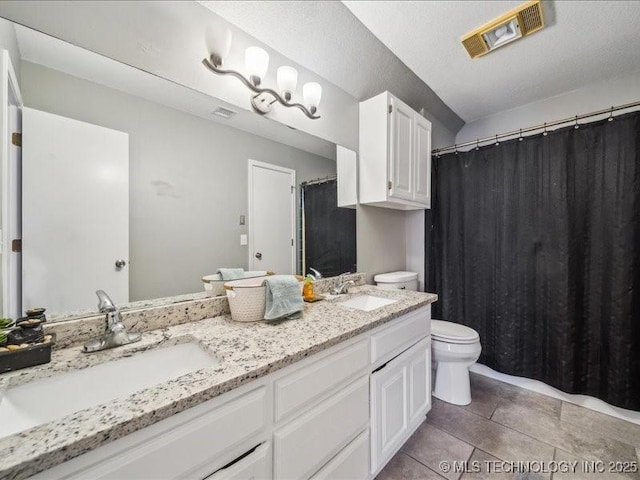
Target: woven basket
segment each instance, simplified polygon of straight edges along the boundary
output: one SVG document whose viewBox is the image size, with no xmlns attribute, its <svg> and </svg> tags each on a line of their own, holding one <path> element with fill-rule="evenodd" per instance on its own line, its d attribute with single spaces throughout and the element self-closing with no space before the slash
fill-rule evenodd
<svg viewBox="0 0 640 480">
<path fill-rule="evenodd" d="M 234 280 L 224 284 L 230 308 L 232 320 L 240 322 L 253 322 L 263 320 L 266 306 L 266 286 L 262 285 L 264 281 L 264 277 L 256 277 L 254 278 Z M 295 277 L 299 280 L 302 295 L 302 290 L 304 277 L 296 275 Z"/>
<path fill-rule="evenodd" d="M 225 291 L 224 284 L 229 281 L 222 280 L 221 274 L 217 273 L 202 277 L 205 292 L 210 296 L 220 296 L 225 295 Z M 242 280 L 250 278 L 256 278 L 275 274 L 274 272 L 268 271 L 246 271 L 243 278 L 237 280 Z"/>
</svg>

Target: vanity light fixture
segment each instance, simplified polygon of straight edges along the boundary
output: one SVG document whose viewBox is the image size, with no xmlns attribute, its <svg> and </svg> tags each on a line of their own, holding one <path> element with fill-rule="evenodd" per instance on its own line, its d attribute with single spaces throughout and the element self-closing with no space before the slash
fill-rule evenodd
<svg viewBox="0 0 640 480">
<path fill-rule="evenodd" d="M 464 36 L 461 41 L 471 58 L 480 57 L 496 49 L 544 28 L 544 21 L 541 0 L 532 0 L 510 11 Z"/>
<path fill-rule="evenodd" d="M 277 82 L 279 92 L 273 89 L 261 87 L 262 81 L 267 71 L 269 63 L 269 54 L 262 48 L 255 46 L 248 47 L 245 52 L 245 67 L 249 78 L 236 70 L 222 68 L 223 62 L 230 50 L 232 38 L 231 31 L 222 24 L 209 25 L 206 31 L 206 42 L 210 57 L 202 60 L 203 65 L 212 72 L 221 75 L 230 75 L 236 77 L 248 88 L 252 91 L 251 98 L 251 105 L 256 112 L 263 114 L 270 112 L 273 105 L 276 101 L 286 107 L 295 107 L 299 109 L 307 116 L 313 120 L 321 117 L 316 114 L 322 93 L 322 86 L 315 82 L 309 82 L 303 85 L 302 91 L 304 104 L 291 101 L 297 87 L 298 73 L 292 66 L 282 66 L 277 69 Z"/>
</svg>

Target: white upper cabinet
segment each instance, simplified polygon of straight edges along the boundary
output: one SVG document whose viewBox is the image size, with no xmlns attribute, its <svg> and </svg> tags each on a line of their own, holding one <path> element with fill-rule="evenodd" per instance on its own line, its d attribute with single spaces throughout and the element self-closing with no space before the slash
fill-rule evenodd
<svg viewBox="0 0 640 480">
<path fill-rule="evenodd" d="M 360 203 L 395 209 L 410 210 L 430 208 L 431 186 L 431 123 L 425 118 L 388 92 L 384 93 L 360 103 L 360 119 L 359 140 L 360 158 L 359 162 Z"/>
</svg>

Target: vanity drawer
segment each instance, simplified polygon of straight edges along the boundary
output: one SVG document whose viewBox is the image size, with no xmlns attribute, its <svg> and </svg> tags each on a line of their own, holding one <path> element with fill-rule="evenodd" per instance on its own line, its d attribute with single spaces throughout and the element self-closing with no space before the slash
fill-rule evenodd
<svg viewBox="0 0 640 480">
<path fill-rule="evenodd" d="M 431 306 L 429 305 L 408 314 L 393 322 L 390 326 L 371 336 L 371 361 L 374 369 L 380 365 L 390 360 L 415 343 L 430 334 Z"/>
<path fill-rule="evenodd" d="M 303 407 L 308 406 L 323 395 L 350 378 L 354 377 L 368 366 L 369 355 L 368 350 L 369 344 L 367 338 L 355 343 L 337 352 L 323 358 L 275 382 L 275 419 L 278 421 Z"/>
<path fill-rule="evenodd" d="M 369 378 L 365 375 L 329 399 L 274 433 L 274 478 L 283 480 L 308 478 L 363 430 L 368 425 L 369 415 Z"/>
<path fill-rule="evenodd" d="M 235 463 L 218 471 L 207 477 L 205 480 L 267 480 L 271 478 L 270 460 L 271 454 L 271 450 L 270 443 L 268 442 L 261 445 L 248 455 Z"/>
<path fill-rule="evenodd" d="M 213 406 L 207 409 L 205 404 L 193 408 L 199 411 L 175 427 L 176 421 L 185 414 L 190 414 L 189 410 L 147 428 L 155 430 L 155 434 L 152 438 L 133 443 L 140 431 L 44 472 L 42 478 L 90 479 L 175 479 L 189 477 L 202 477 L 229 462 L 252 446 L 242 444 L 256 441 L 256 437 L 264 430 L 268 420 L 266 387 L 261 387 L 220 405 L 211 400 Z M 163 428 L 163 422 L 170 422 L 171 427 Z"/>
<path fill-rule="evenodd" d="M 368 477 L 369 463 L 369 432 L 368 429 L 360 435 L 311 478 L 311 480 L 362 479 Z"/>
</svg>

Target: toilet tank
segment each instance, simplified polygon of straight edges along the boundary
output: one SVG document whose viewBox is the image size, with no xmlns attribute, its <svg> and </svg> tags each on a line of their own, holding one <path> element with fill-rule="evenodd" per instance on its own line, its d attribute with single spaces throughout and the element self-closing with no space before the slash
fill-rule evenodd
<svg viewBox="0 0 640 480">
<path fill-rule="evenodd" d="M 379 274 L 374 277 L 374 280 L 379 287 L 393 289 L 404 289 L 413 291 L 417 291 L 418 285 L 418 274 L 414 272 L 398 271 L 394 272 Z"/>
</svg>

